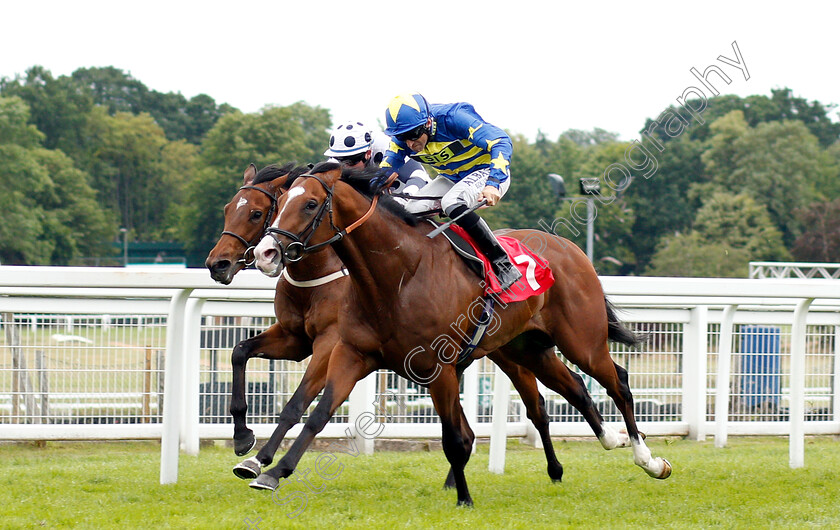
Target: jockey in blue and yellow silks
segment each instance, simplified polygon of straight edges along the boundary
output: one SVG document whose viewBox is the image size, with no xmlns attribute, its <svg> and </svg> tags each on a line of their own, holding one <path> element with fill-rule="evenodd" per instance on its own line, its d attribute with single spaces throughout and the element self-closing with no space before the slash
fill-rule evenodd
<svg viewBox="0 0 840 530">
<path fill-rule="evenodd" d="M 386 110 L 386 134 L 392 137 L 391 146 L 380 166 L 387 174 L 399 170 L 407 156 L 437 169 L 440 176 L 417 192 L 418 196 L 440 197 L 439 201 L 428 199 L 408 202 L 407 210 L 417 213 L 440 207 L 446 215 L 453 219 L 463 214 L 457 223 L 471 236 L 488 258 L 503 289 L 507 289 L 521 277 L 521 273 L 515 268 L 487 225 L 476 213 L 467 211 L 484 198 L 488 206 L 495 206 L 510 186 L 509 167 L 512 154 L 512 141 L 503 130 L 483 120 L 471 105 L 464 103 L 430 105 L 421 94 L 403 94 L 393 99 Z"/>
</svg>

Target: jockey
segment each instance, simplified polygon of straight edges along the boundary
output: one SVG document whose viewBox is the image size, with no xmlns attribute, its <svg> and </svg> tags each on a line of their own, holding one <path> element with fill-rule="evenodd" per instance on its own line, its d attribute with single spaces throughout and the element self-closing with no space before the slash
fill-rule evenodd
<svg viewBox="0 0 840 530">
<path fill-rule="evenodd" d="M 390 145 L 391 141 L 390 137 L 377 130 L 373 131 L 360 122 L 346 122 L 335 127 L 331 133 L 329 147 L 323 154 L 346 167 L 359 169 L 367 167 L 378 167 Z M 423 166 L 419 162 L 406 158 L 405 163 L 398 172 L 398 178 L 392 187 L 396 191 L 406 194 L 414 194 L 422 187 L 429 183 L 428 174 Z"/>
<path fill-rule="evenodd" d="M 473 239 L 489 260 L 503 289 L 509 288 L 521 277 L 521 273 L 516 269 L 484 220 L 473 211 L 465 213 L 483 198 L 488 206 L 495 206 L 509 188 L 510 182 L 508 167 L 512 156 L 512 143 L 508 135 L 501 129 L 484 121 L 470 104 L 462 103 L 430 105 L 421 94 L 402 94 L 393 99 L 386 110 L 386 134 L 392 137 L 391 146 L 380 166 L 387 173 L 400 170 L 406 157 L 433 166 L 440 175 L 417 193 L 423 196 L 440 197 L 439 200 L 411 200 L 406 207 L 410 212 L 417 213 L 439 207 L 452 219 L 464 214 L 457 222 Z"/>
</svg>

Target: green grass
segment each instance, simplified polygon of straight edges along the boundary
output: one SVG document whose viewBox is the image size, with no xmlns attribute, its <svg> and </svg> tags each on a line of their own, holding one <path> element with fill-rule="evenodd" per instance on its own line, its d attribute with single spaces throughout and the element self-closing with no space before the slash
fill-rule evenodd
<svg viewBox="0 0 840 530">
<path fill-rule="evenodd" d="M 306 508 L 294 519 L 285 515 L 299 506 L 296 501 L 280 506 L 269 492 L 252 490 L 229 471 L 239 460 L 228 447 L 204 447 L 198 457 L 181 456 L 180 479 L 176 485 L 159 485 L 159 445 L 155 443 L 48 443 L 44 449 L 27 444 L 0 445 L 0 528 L 60 527 L 107 528 L 250 528 L 246 520 L 260 520 L 259 528 L 567 528 L 743 528 L 840 527 L 840 442 L 834 437 L 807 438 L 804 469 L 789 469 L 787 438 L 731 438 L 729 447 L 717 450 L 711 441 L 702 443 L 660 438 L 648 440 L 653 453 L 670 459 L 675 473 L 666 481 L 653 480 L 633 464 L 630 450 L 603 451 L 596 441 L 554 442 L 566 470 L 562 484 L 554 484 L 547 478 L 542 452 L 510 440 L 504 476 L 487 472 L 488 445 L 480 445 L 466 471 L 475 507 L 457 509 L 455 492 L 441 488 L 448 466 L 441 452 L 380 452 L 371 457 L 335 453 L 338 459 L 327 470 L 338 475 L 328 483 L 314 475 L 316 452 L 307 453 L 298 469 L 312 468 L 311 483 L 322 492 L 308 495 Z M 295 481 L 274 497 L 278 501 L 306 488 Z"/>
</svg>

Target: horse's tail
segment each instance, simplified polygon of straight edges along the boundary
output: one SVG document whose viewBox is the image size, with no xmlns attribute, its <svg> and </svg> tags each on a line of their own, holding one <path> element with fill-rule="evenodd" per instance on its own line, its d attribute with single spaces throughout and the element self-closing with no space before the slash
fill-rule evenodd
<svg viewBox="0 0 840 530">
<path fill-rule="evenodd" d="M 617 317 L 615 308 L 606 296 L 604 297 L 608 322 L 608 336 L 609 340 L 621 343 L 633 347 L 637 346 L 648 339 L 648 336 L 636 334 L 626 328 Z"/>
</svg>

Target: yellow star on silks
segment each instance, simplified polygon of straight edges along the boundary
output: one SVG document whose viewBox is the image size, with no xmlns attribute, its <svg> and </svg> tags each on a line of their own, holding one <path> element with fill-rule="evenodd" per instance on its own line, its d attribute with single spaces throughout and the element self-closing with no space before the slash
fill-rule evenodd
<svg viewBox="0 0 840 530">
<path fill-rule="evenodd" d="M 469 140 L 472 140 L 473 138 L 473 134 L 480 129 L 483 125 L 484 124 L 479 124 L 479 126 L 474 128 L 473 127 L 469 127 L 468 129 L 469 133 Z"/>
<path fill-rule="evenodd" d="M 487 144 L 486 149 L 489 153 L 490 152 L 493 146 L 500 141 L 500 139 L 496 139 L 494 140 L 487 140 Z"/>
<path fill-rule="evenodd" d="M 420 112 L 420 107 L 416 100 L 412 96 L 412 94 L 400 94 L 391 101 L 388 107 L 388 110 L 391 116 L 392 120 L 396 121 L 400 109 L 404 104 Z"/>
<path fill-rule="evenodd" d="M 509 165 L 509 161 L 506 160 L 500 152 L 497 158 L 491 160 L 494 169 L 499 169 L 505 172 L 508 165 Z"/>
</svg>

